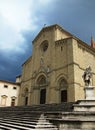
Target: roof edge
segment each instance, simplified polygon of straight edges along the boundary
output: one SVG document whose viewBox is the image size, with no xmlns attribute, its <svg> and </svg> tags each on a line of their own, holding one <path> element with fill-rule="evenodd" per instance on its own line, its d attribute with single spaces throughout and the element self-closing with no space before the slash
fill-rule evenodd
<svg viewBox="0 0 95 130">
<path fill-rule="evenodd" d="M 44 30 L 53 28 L 55 28 L 53 27 L 58 28 L 62 31 L 64 31 L 70 35 L 73 36 L 71 33 L 64 29 L 59 25 L 57 24 L 52 24 L 54 25 L 47 26 L 42 28 L 38 34 L 34 39 L 32 42 L 33 43 L 37 40 L 40 35 Z"/>
<path fill-rule="evenodd" d="M 0 82 L 13 84 L 16 85 L 20 85 L 18 83 L 6 80 L 0 80 Z"/>
<path fill-rule="evenodd" d="M 22 66 L 27 63 L 27 62 L 31 60 L 32 56 L 30 56 L 22 65 Z"/>
</svg>

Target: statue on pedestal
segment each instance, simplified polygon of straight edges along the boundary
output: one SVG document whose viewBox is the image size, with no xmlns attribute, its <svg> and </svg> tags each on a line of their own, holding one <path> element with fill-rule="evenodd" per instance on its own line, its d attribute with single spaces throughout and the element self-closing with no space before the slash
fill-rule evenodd
<svg viewBox="0 0 95 130">
<path fill-rule="evenodd" d="M 84 72 L 83 77 L 82 75 L 85 85 L 85 86 L 89 86 L 91 82 L 92 72 L 91 71 L 91 67 L 90 66 L 86 68 Z"/>
</svg>

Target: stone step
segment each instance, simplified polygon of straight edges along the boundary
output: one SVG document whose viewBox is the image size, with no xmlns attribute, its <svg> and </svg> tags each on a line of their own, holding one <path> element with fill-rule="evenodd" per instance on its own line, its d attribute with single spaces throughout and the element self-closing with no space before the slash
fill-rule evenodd
<svg viewBox="0 0 95 130">
<path fill-rule="evenodd" d="M 46 125 L 44 124 L 43 126 L 39 124 L 40 125 L 38 125 L 34 128 L 32 128 L 28 127 L 28 124 L 27 127 L 27 128 L 23 126 L 13 125 L 15 124 L 9 124 L 8 122 L 6 123 L 2 123 L 1 121 L 0 126 L 1 129 L 2 127 L 2 130 L 4 129 L 5 130 L 12 130 L 10 129 L 15 130 L 31 130 L 29 129 L 34 130 L 34 129 L 39 130 L 43 130 L 41 129 L 45 130 L 43 129 L 48 130 L 57 130 L 57 128 L 50 124 Z M 8 124 L 7 125 L 7 123 L 8 123 Z"/>
<path fill-rule="evenodd" d="M 57 127 L 51 123 L 49 122 L 52 122 L 52 119 L 59 118 L 63 111 L 64 112 L 69 112 L 71 111 L 72 113 L 73 107 L 73 103 L 65 103 L 59 104 L 53 103 L 55 104 L 45 104 L 29 106 L 22 106 L 10 107 L 0 108 L 0 122 L 1 130 L 31 130 L 35 129 L 38 130 L 57 130 Z M 43 113 L 45 114 L 42 114 Z"/>
<path fill-rule="evenodd" d="M 8 130 L 31 130 L 29 129 L 34 130 L 34 128 L 31 128 L 27 126 L 27 127 L 16 125 L 3 122 L 0 122 L 0 128 L 5 128 Z M 3 127 L 1 127 L 1 126 L 2 126 Z"/>
<path fill-rule="evenodd" d="M 10 127 L 11 129 L 11 130 L 15 129 L 20 130 L 34 130 L 35 128 L 36 127 L 32 126 L 31 127 L 27 125 L 24 126 L 23 124 L 20 125 L 19 123 L 19 125 L 15 123 L 16 124 L 9 122 L 0 122 L 0 127 L 1 125 L 7 128 Z"/>
<path fill-rule="evenodd" d="M 17 120 L 16 122 L 14 121 L 7 121 L 9 120 L 5 121 L 0 120 L 0 124 L 3 123 L 5 123 L 9 125 L 9 124 L 18 126 L 22 126 L 27 127 L 27 126 L 31 128 L 35 128 L 35 125 L 37 124 L 32 124 L 32 121 L 30 125 L 30 123 L 25 123 L 21 122 L 23 123 L 20 122 L 20 124 Z"/>
<path fill-rule="evenodd" d="M 19 128 L 13 128 L 8 126 L 0 125 L 0 130 L 22 130 Z"/>
<path fill-rule="evenodd" d="M 37 122 L 37 119 L 35 123 L 33 120 L 33 122 L 28 120 L 24 121 L 23 120 L 19 120 L 19 118 L 13 119 L 15 118 L 10 119 L 12 118 L 7 119 L 9 118 L 5 119 L 7 118 L 0 118 L 0 125 L 3 125 L 1 126 L 8 128 L 6 127 L 11 127 L 15 129 L 16 128 L 20 129 L 18 128 L 23 129 L 32 129 L 30 130 L 34 129 L 43 130 L 41 129 L 45 130 L 43 129 L 50 130 L 57 130 L 57 129 L 52 123 L 48 123 L 50 122 L 46 119 L 47 117 L 42 114 L 41 113 L 40 119 L 39 117 Z"/>
<path fill-rule="evenodd" d="M 3 111 L 3 115 L 6 111 L 7 114 L 8 112 L 12 113 L 16 112 L 17 113 L 21 112 L 25 113 L 31 111 L 38 111 L 42 112 L 51 111 L 72 111 L 72 109 L 73 103 L 71 102 L 72 103 L 67 103 L 55 104 L 57 103 L 51 104 L 43 104 L 39 105 L 27 106 L 22 106 L 10 107 L 0 108 L 1 113 L 0 114 L 1 115 Z"/>
<path fill-rule="evenodd" d="M 17 121 L 21 122 L 19 121 L 23 122 L 27 122 L 31 121 L 35 123 L 37 123 L 38 119 L 33 118 L 31 119 L 32 118 L 27 118 L 27 117 L 23 119 L 23 118 L 16 117 L 14 118 L 8 117 L 10 118 L 6 117 L 8 118 L 0 118 L 0 120 L 8 121 L 7 120 Z"/>
<path fill-rule="evenodd" d="M 37 124 L 37 122 L 33 121 L 25 121 L 17 119 L 16 120 L 14 119 L 0 119 L 0 122 L 11 122 L 15 124 L 16 123 L 18 123 L 30 125 L 32 124 L 33 126 Z"/>
<path fill-rule="evenodd" d="M 40 114 L 39 117 L 34 118 L 36 117 L 31 117 L 29 114 L 28 117 L 24 116 L 25 117 L 18 116 L 17 118 L 16 116 L 10 117 L 3 117 L 5 118 L 1 117 L 0 116 L 0 120 L 3 120 L 8 121 L 6 120 L 18 121 L 18 119 L 20 123 L 20 121 L 23 122 L 28 122 L 29 124 L 29 121 L 36 123 L 37 123 L 39 118 L 40 118 L 40 121 L 44 122 L 42 123 L 46 122 L 47 117 L 45 116 L 44 115 L 44 119 L 40 117 Z M 30 116 L 30 117 L 29 118 L 29 116 Z"/>
<path fill-rule="evenodd" d="M 0 118 L 1 123 L 2 121 L 4 122 L 8 122 L 8 121 L 13 122 L 17 123 L 15 122 L 19 123 L 30 124 L 34 125 L 38 124 L 38 121 L 41 125 L 41 122 L 43 126 L 44 124 L 47 125 L 49 124 L 49 121 L 45 119 L 41 119 L 40 117 L 40 120 L 32 120 L 34 121 L 29 120 L 25 119 L 27 120 L 21 120 L 18 118 L 15 119 L 15 118 L 10 119 L 12 118 L 7 119 L 9 118 L 5 119 L 7 118 L 3 119 L 5 118 Z"/>
</svg>

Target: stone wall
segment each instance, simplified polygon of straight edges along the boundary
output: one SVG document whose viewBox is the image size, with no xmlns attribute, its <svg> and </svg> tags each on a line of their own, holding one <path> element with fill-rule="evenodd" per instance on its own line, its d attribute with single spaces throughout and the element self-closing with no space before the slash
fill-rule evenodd
<svg viewBox="0 0 95 130">
<path fill-rule="evenodd" d="M 84 85 L 82 77 L 84 70 L 87 66 L 91 66 L 93 72 L 92 83 L 94 86 L 95 82 L 95 70 L 94 66 L 95 58 L 95 50 L 93 49 L 88 45 L 77 38 L 72 36 L 73 35 L 64 30 L 60 27 L 57 25 L 52 25 L 54 26 L 47 27 L 42 29 L 37 36 L 33 41 L 33 46 L 32 57 L 31 57 L 23 64 L 22 75 L 22 81 L 20 93 L 20 98 L 19 105 L 24 105 L 25 96 L 24 95 L 24 91 L 26 87 L 28 90 L 28 104 L 30 105 L 35 104 L 39 104 L 40 102 L 40 93 L 41 89 L 45 88 L 46 90 L 46 102 L 44 103 L 60 103 L 60 90 L 65 88 L 60 88 L 59 83 L 60 80 L 63 79 L 67 82 L 67 101 L 70 102 L 75 101 L 79 99 L 84 99 Z M 42 76 L 44 76 L 46 80 L 46 84 L 44 85 L 39 85 L 38 83 L 38 79 Z M 48 42 L 47 43 L 47 44 L 44 43 Z"/>
</svg>

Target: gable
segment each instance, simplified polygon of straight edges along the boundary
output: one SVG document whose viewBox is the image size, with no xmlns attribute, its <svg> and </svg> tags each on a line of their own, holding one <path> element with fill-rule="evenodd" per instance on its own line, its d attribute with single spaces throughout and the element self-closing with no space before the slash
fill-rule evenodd
<svg viewBox="0 0 95 130">
<path fill-rule="evenodd" d="M 39 39 L 39 36 L 40 38 L 42 34 L 43 36 L 45 32 L 50 31 L 50 30 L 55 32 L 55 40 L 59 40 L 65 38 L 67 38 L 73 36 L 72 34 L 65 30 L 60 26 L 56 24 L 54 25 L 49 26 L 42 28 L 42 29 L 34 39 L 32 42 L 34 43 L 35 42 Z"/>
</svg>

